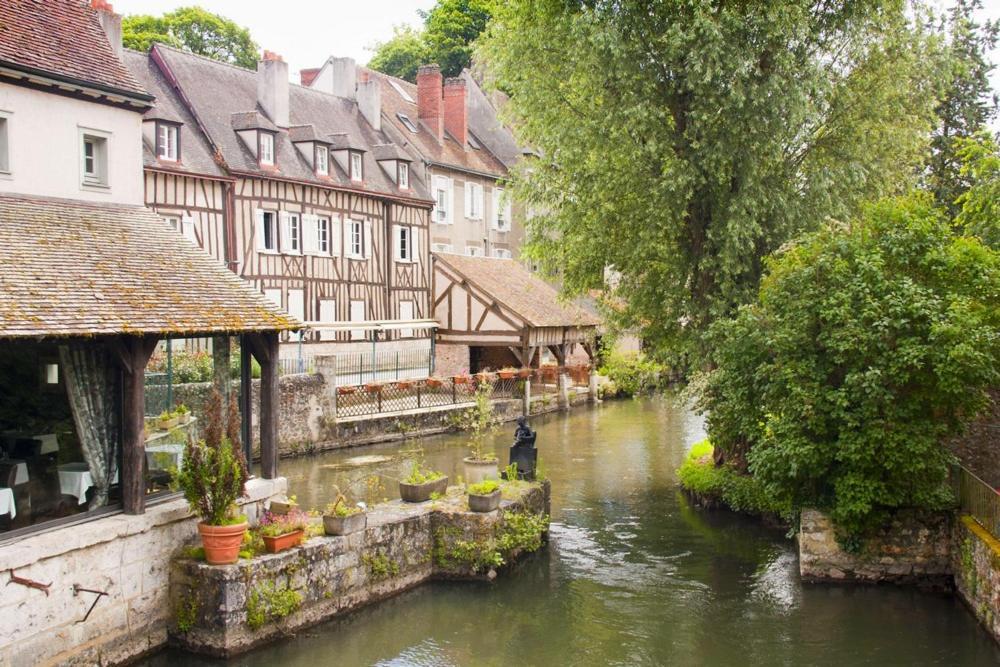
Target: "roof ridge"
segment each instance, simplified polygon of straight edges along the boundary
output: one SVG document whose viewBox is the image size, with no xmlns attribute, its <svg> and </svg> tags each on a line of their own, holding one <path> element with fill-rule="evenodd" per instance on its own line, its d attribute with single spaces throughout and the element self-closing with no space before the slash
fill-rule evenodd
<svg viewBox="0 0 1000 667">
<path fill-rule="evenodd" d="M 151 48 L 162 48 L 186 56 L 205 61 L 212 64 L 226 67 L 255 75 L 257 71 L 231 63 L 218 60 L 214 58 L 183 49 L 178 48 L 161 42 L 155 42 Z"/>
</svg>

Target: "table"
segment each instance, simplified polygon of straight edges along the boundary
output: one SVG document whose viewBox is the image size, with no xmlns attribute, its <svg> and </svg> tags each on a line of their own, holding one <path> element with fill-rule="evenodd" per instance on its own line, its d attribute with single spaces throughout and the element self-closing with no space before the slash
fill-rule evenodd
<svg viewBox="0 0 1000 667">
<path fill-rule="evenodd" d="M 21 433 L 5 432 L 2 437 L 9 449 L 13 447 L 17 439 L 30 439 L 41 440 L 42 444 L 40 454 L 45 454 L 56 453 L 59 451 L 58 438 L 57 434 L 53 433 L 43 434 L 35 434 Z"/>
<path fill-rule="evenodd" d="M 170 444 L 148 445 L 145 447 L 148 468 L 151 470 L 168 470 L 171 468 L 180 469 L 184 453 L 185 445 L 177 443 Z"/>
<path fill-rule="evenodd" d="M 87 502 L 86 493 L 94 484 L 88 465 L 84 462 L 76 462 L 57 466 L 61 494 L 70 495 L 78 498 L 78 504 L 83 504 Z"/>
<path fill-rule="evenodd" d="M 19 459 L 12 459 L 0 458 L 0 463 L 9 464 L 14 464 L 16 470 L 15 475 L 14 484 L 16 487 L 29 481 L 29 476 L 26 462 Z"/>
<path fill-rule="evenodd" d="M 13 492 L 10 488 L 0 487 L 0 515 L 4 515 L 9 514 L 11 519 L 16 518 L 16 511 L 15 500 Z"/>
</svg>

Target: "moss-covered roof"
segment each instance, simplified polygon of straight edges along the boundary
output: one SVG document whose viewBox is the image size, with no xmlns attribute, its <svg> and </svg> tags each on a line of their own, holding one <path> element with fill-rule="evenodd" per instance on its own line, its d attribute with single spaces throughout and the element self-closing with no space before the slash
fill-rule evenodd
<svg viewBox="0 0 1000 667">
<path fill-rule="evenodd" d="M 272 305 L 264 296 L 182 236 L 151 211 L 139 206 L 115 205 L 17 195 L 0 195 L 0 338 L 129 334 L 189 335 L 213 333 L 301 329 L 301 324 Z"/>
</svg>

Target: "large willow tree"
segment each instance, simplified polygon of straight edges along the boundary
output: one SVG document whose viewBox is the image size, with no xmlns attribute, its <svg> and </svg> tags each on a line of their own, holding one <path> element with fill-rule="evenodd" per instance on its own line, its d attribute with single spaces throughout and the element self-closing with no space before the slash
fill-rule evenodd
<svg viewBox="0 0 1000 667">
<path fill-rule="evenodd" d="M 862 201 L 905 188 L 925 154 L 937 96 L 935 47 L 899 2 L 811 0 L 730 1 L 714 0 L 512 0 L 497 4 L 493 21 L 480 40 L 480 54 L 496 84 L 511 96 L 510 121 L 539 157 L 525 161 L 515 185 L 518 196 L 532 206 L 529 253 L 560 273 L 570 292 L 601 288 L 606 267 L 614 267 L 621 277 L 612 309 L 620 326 L 637 327 L 655 350 L 677 354 L 699 353 L 701 335 L 710 323 L 756 295 L 764 257 L 797 234 L 829 218 L 854 214 Z"/>
</svg>

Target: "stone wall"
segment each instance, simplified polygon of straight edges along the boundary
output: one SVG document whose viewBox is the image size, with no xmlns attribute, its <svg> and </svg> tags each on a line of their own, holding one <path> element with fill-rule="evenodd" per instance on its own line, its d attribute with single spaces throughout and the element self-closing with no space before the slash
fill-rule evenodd
<svg viewBox="0 0 1000 667">
<path fill-rule="evenodd" d="M 816 510 L 802 510 L 798 543 L 801 578 L 806 581 L 838 581 L 915 583 L 927 586 L 948 588 L 951 584 L 951 514 L 946 512 L 928 512 L 905 510 L 897 512 L 888 525 L 866 540 L 859 554 L 846 553 L 836 541 L 834 527 L 828 516 Z"/>
<path fill-rule="evenodd" d="M 955 574 L 954 579 L 956 591 L 996 641 L 1000 641 L 1000 542 L 991 535 L 970 517 L 966 516 L 956 521 L 953 530 L 952 566 Z"/>
<path fill-rule="evenodd" d="M 437 344 L 435 348 L 435 375 L 441 377 L 449 377 L 463 372 L 468 372 L 470 365 L 470 353 L 469 346 L 465 345 L 449 344 Z"/>
<path fill-rule="evenodd" d="M 175 559 L 171 573 L 172 642 L 188 650 L 221 657 L 232 656 L 334 616 L 406 590 L 432 578 L 479 578 L 497 575 L 493 570 L 473 571 L 468 565 L 454 564 L 448 555 L 467 555 L 474 540 L 476 549 L 492 547 L 488 540 L 506 520 L 503 511 L 516 511 L 539 516 L 548 513 L 549 485 L 520 483 L 507 489 L 514 497 L 504 501 L 501 510 L 485 514 L 468 513 L 466 499 L 459 487 L 452 487 L 444 499 L 414 505 L 397 501 L 379 505 L 369 511 L 367 529 L 344 537 L 319 536 L 285 552 L 245 559 L 228 566 L 213 566 L 191 559 Z M 279 596 L 298 601 L 277 615 L 266 611 Z"/>
<path fill-rule="evenodd" d="M 48 593 L 13 583 L 0 589 L 0 665 L 14 667 L 54 664 L 117 665 L 162 647 L 166 643 L 169 609 L 169 564 L 182 545 L 197 539 L 196 521 L 184 500 L 175 498 L 148 507 L 145 514 L 134 516 L 118 514 L 58 528 L 24 538 L 0 547 L 0 572 L 14 571 L 15 575 L 50 585 Z M 244 510 L 253 521 L 267 500 L 286 491 L 285 479 L 249 481 Z M 109 593 L 98 601 L 86 622 L 81 622 L 97 596 L 86 592 L 74 593 L 75 586 Z"/>
<path fill-rule="evenodd" d="M 964 465 L 994 488 L 1000 488 L 1000 438 L 997 438 L 997 430 L 1000 426 L 1000 390 L 995 389 L 990 392 L 992 402 L 989 408 L 982 415 L 967 426 L 963 434 L 949 442 L 949 448 Z"/>
</svg>

